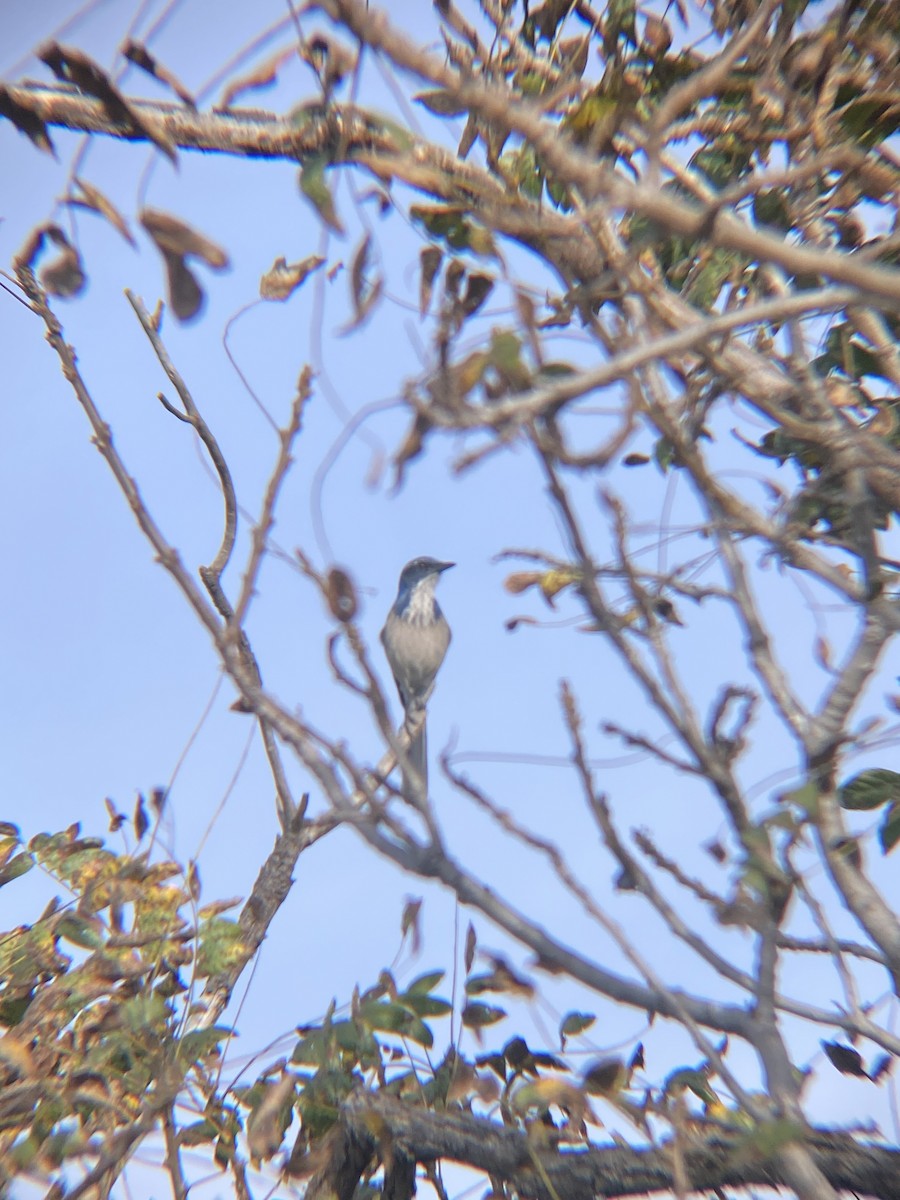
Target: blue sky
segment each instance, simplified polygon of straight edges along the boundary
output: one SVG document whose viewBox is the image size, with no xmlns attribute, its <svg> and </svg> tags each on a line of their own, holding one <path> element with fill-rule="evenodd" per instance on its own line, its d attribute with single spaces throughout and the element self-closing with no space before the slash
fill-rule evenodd
<svg viewBox="0 0 900 1200">
<path fill-rule="evenodd" d="M 501 585 L 511 566 L 493 559 L 509 547 L 566 553 L 535 459 L 520 443 L 460 476 L 453 464 L 474 442 L 436 437 L 395 494 L 387 461 L 407 426 L 398 398 L 427 355 L 429 329 L 417 315 L 419 233 L 397 213 L 381 217 L 362 176 L 342 179 L 336 194 L 347 237 L 325 237 L 289 166 L 182 153 L 177 170 L 147 147 L 97 140 L 81 170 L 132 221 L 137 252 L 95 215 L 78 213 L 74 224 L 90 282 L 83 297 L 56 306 L 92 393 L 155 517 L 191 567 L 210 561 L 220 538 L 221 500 L 194 437 L 154 397 L 169 386 L 122 293 L 129 286 L 153 308 L 164 287 L 158 255 L 133 218 L 140 201 L 173 212 L 228 249 L 232 268 L 220 277 L 200 269 L 209 299 L 201 320 L 181 328 L 168 316 L 162 329 L 169 352 L 224 447 L 244 509 L 255 515 L 278 446 L 227 357 L 224 330 L 238 312 L 226 344 L 256 393 L 279 423 L 286 419 L 299 370 L 310 361 L 319 374 L 280 507 L 274 541 L 289 554 L 299 546 L 321 566 L 337 561 L 350 570 L 363 599 L 362 626 L 387 687 L 377 636 L 404 561 L 423 552 L 458 563 L 440 582 L 440 599 L 455 634 L 430 710 L 431 754 L 451 747 L 455 762 L 521 821 L 564 844 L 573 866 L 641 942 L 660 974 L 718 996 L 728 992 L 693 966 L 639 899 L 613 894 L 614 868 L 585 812 L 560 712 L 559 679 L 570 679 L 581 703 L 599 779 L 624 827 L 648 825 L 662 848 L 724 892 L 728 877 L 701 848 L 723 825 L 705 789 L 601 735 L 607 720 L 659 738 L 661 724 L 604 641 L 576 627 L 504 629 L 512 616 L 574 619 L 576 606 L 564 596 L 555 615 L 531 595 L 510 596 Z M 260 748 L 245 717 L 229 712 L 234 690 L 222 684 L 212 647 L 139 534 L 33 316 L 4 295 L 0 350 L 5 365 L 0 476 L 0 552 L 8 581 L 2 593 L 5 799 L 0 815 L 31 834 L 80 820 L 87 833 L 105 832 L 105 796 L 129 813 L 137 792 L 174 781 L 160 840 L 167 854 L 198 859 L 205 900 L 246 894 L 277 832 L 271 787 Z M 238 1020 L 244 1054 L 372 982 L 396 954 L 404 897 L 425 895 L 425 951 L 408 972 L 452 965 L 455 930 L 469 921 L 446 893 L 404 877 L 342 830 L 318 843 L 300 862 L 295 889 L 271 929 Z M 381 753 L 380 737 L 360 702 L 334 683 L 324 654 L 331 623 L 318 597 L 296 569 L 273 556 L 264 568 L 248 626 L 269 690 L 373 762 Z M 626 969 L 622 956 L 537 861 L 440 780 L 433 798 L 454 852 L 575 946 L 590 946 L 608 967 Z M 151 44 L 158 57 L 194 90 L 284 10 L 273 0 L 251 6 L 194 1 L 176 7 Z M 50 216 L 81 138 L 54 130 L 59 162 L 41 154 L 6 122 L 0 126 L 0 259 L 8 264 L 32 227 Z M 758 573 L 763 606 L 773 616 L 797 692 L 815 698 L 827 681 L 812 659 L 812 638 L 823 627 L 839 651 L 853 624 L 833 598 L 817 591 L 818 613 L 790 581 L 772 568 Z M 336 335 L 350 315 L 348 271 L 313 276 L 286 304 L 256 303 L 260 277 L 279 255 L 293 262 L 315 252 L 348 266 L 365 227 L 372 229 L 388 296 L 367 326 L 347 339 Z M 741 639 L 731 616 L 710 606 L 671 634 L 674 653 L 704 707 L 725 681 L 747 677 Z M 671 531 L 694 526 L 697 508 L 685 482 L 649 466 L 604 478 L 651 532 L 663 513 Z M 569 1006 L 597 1010 L 593 1054 L 605 1052 L 641 1032 L 644 1016 L 543 978 L 535 1043 Z M 764 712 L 742 775 L 762 808 L 794 780 L 796 753 L 781 728 Z M 3 75 L 75 9 L 56 4 L 6 6 Z M 63 37 L 109 66 L 134 14 L 133 4 L 97 4 Z M 884 1102 L 870 1085 L 840 1078 L 826 1067 L 815 1095 L 823 1120 L 847 1119 Z M 276 88 L 244 98 L 246 104 L 282 112 L 316 95 L 310 70 L 296 62 L 283 69 Z M 680 1032 L 659 1023 L 647 1036 L 651 1074 L 701 1057 Z M 763 464 L 741 452 L 728 427 L 755 421 L 738 410 L 718 425 L 721 470 L 751 469 L 747 492 L 758 497 Z M 610 548 L 595 480 L 571 480 L 600 559 Z M 12 922 L 37 914 L 48 884 L 32 875 L 3 893 Z M 793 983 L 803 995 L 838 996 L 826 965 L 807 963 Z M 428 6 L 406 2 L 391 11 L 414 36 L 434 37 Z M 395 103 L 374 66 L 364 76 L 364 102 L 387 112 Z M 555 285 L 522 253 L 509 252 L 510 270 L 539 289 Z M 553 356 L 581 363 L 596 352 L 566 333 L 553 344 Z M 709 928 L 709 937 L 746 960 L 752 945 L 738 933 Z M 822 1030 L 797 1032 L 798 1061 L 814 1059 Z M 695 537 L 667 545 L 668 561 L 704 553 Z M 130 69 L 124 88 L 136 95 L 158 95 L 153 82 Z M 510 321 L 499 287 L 481 327 Z M 226 584 L 236 590 L 247 546 L 247 521 Z M 483 944 L 510 952 L 508 941 L 475 917 Z M 872 692 L 872 710 L 893 684 L 894 659 Z M 585 438 L 600 440 L 611 426 L 586 415 Z M 350 415 L 367 414 L 361 435 L 342 440 Z M 896 766 L 894 748 L 859 765 Z M 48 77 L 34 58 L 15 77 Z M 649 561 L 660 560 L 656 535 L 648 531 Z M 650 435 L 638 434 L 632 449 L 651 450 Z M 433 134 L 439 125 L 416 109 L 422 127 Z M 593 401 L 615 410 L 615 391 Z M 323 480 L 320 464 L 342 445 Z M 856 934 L 849 921 L 834 913 L 840 931 Z M 150 5 L 137 37 L 156 15 Z M 298 789 L 310 784 L 292 767 Z"/>
</svg>

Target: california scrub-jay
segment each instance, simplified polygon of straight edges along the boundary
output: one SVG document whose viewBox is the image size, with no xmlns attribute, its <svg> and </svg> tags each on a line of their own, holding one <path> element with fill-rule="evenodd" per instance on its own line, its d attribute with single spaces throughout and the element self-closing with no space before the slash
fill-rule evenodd
<svg viewBox="0 0 900 1200">
<path fill-rule="evenodd" d="M 417 557 L 405 565 L 400 575 L 398 593 L 381 632 L 381 638 L 408 722 L 421 715 L 433 690 L 436 676 L 445 656 L 451 637 L 450 628 L 435 598 L 435 588 L 441 573 L 456 564 L 427 557 Z M 423 792 L 427 797 L 427 749 L 425 723 L 423 719 L 407 751 L 408 760 L 421 781 Z M 409 780 L 404 776 L 404 788 L 408 788 Z"/>
</svg>

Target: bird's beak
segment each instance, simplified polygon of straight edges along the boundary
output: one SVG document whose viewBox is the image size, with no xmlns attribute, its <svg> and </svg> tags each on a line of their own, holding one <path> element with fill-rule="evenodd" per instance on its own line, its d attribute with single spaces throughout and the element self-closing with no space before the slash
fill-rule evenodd
<svg viewBox="0 0 900 1200">
<path fill-rule="evenodd" d="M 453 562 L 442 562 L 438 564 L 438 571 L 442 573 L 448 569 L 454 567 L 456 564 Z"/>
</svg>

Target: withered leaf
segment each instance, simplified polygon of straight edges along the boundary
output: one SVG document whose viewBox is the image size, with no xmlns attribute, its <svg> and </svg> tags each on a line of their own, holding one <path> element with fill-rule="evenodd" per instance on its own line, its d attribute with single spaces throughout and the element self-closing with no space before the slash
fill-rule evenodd
<svg viewBox="0 0 900 1200">
<path fill-rule="evenodd" d="M 293 1076 L 287 1074 L 276 1082 L 266 1087 L 262 1099 L 249 1118 L 247 1133 L 249 1150 L 252 1158 L 258 1161 L 269 1159 L 279 1148 L 291 1119 L 291 1106 L 289 1102 L 294 1093 L 295 1081 Z"/>
<path fill-rule="evenodd" d="M 326 260 L 320 255 L 311 255 L 298 262 L 288 264 L 284 257 L 279 257 L 262 277 L 260 281 L 260 295 L 263 299 L 281 301 L 287 299 L 305 280 L 313 272 L 323 265 Z"/>
<path fill-rule="evenodd" d="M 201 884 L 199 870 L 196 861 L 192 859 L 188 862 L 187 877 L 186 881 L 189 893 L 194 902 L 198 902 L 201 892 Z"/>
<path fill-rule="evenodd" d="M 350 323 L 342 327 L 339 332 L 340 336 L 344 336 L 354 331 L 362 326 L 374 309 L 383 292 L 384 286 L 384 279 L 380 275 L 367 291 L 363 301 Z"/>
<path fill-rule="evenodd" d="M 202 288 L 183 258 L 166 251 L 162 251 L 167 277 L 167 292 L 171 309 L 180 321 L 188 321 L 198 314 L 202 306 L 205 296 Z"/>
<path fill-rule="evenodd" d="M 141 841 L 149 828 L 150 822 L 147 814 L 143 795 L 139 793 L 135 806 L 133 818 L 133 823 L 137 840 Z"/>
<path fill-rule="evenodd" d="M 894 1058 L 889 1054 L 882 1054 L 876 1059 L 869 1074 L 871 1081 L 877 1084 L 892 1071 Z"/>
<path fill-rule="evenodd" d="M 221 104 L 222 108 L 229 108 L 237 97 L 247 91 L 258 90 L 271 86 L 276 82 L 278 73 L 283 64 L 293 58 L 296 50 L 292 47 L 286 50 L 281 50 L 267 59 L 253 72 L 237 79 L 228 87 L 222 97 Z"/>
<path fill-rule="evenodd" d="M 371 234 L 367 232 L 355 253 L 351 266 L 351 296 L 355 312 L 359 312 L 367 286 L 367 274 L 369 263 L 371 247 Z"/>
<path fill-rule="evenodd" d="M 401 921 L 401 931 L 404 937 L 409 933 L 413 953 L 418 954 L 421 948 L 420 913 L 422 902 L 421 898 L 408 898 L 405 904 Z"/>
<path fill-rule="evenodd" d="M 671 45 L 672 41 L 672 34 L 667 22 L 663 19 L 653 14 L 647 14 L 642 43 L 642 47 L 651 59 L 657 61 L 663 58 Z"/>
<path fill-rule="evenodd" d="M 356 55 L 336 39 L 327 36 L 320 32 L 301 45 L 299 51 L 300 57 L 310 65 L 315 72 L 326 96 L 331 93 L 356 66 Z"/>
<path fill-rule="evenodd" d="M 539 585 L 544 572 L 534 571 L 528 571 L 526 572 L 514 572 L 505 579 L 503 585 L 506 590 L 513 594 L 518 594 L 533 586 Z"/>
<path fill-rule="evenodd" d="M 587 1068 L 583 1077 L 583 1085 L 588 1094 L 601 1095 L 614 1093 L 620 1089 L 626 1077 L 626 1071 L 622 1060 L 616 1057 L 611 1057 L 596 1061 Z"/>
<path fill-rule="evenodd" d="M 457 154 L 460 159 L 465 160 L 472 148 L 478 136 L 478 123 L 476 117 L 470 113 L 465 126 L 457 150 Z"/>
<path fill-rule="evenodd" d="M 460 116 L 468 111 L 468 106 L 457 100 L 451 93 L 441 90 L 421 92 L 413 97 L 414 101 L 420 103 L 429 111 L 436 115 L 455 117 Z"/>
<path fill-rule="evenodd" d="M 86 286 L 86 279 L 78 252 L 58 226 L 48 225 L 36 231 L 29 243 L 28 248 L 31 252 L 27 261 L 32 262 L 48 240 L 60 249 L 58 255 L 45 265 L 40 272 L 40 281 L 45 290 L 50 294 L 64 298 L 70 298 L 79 294 Z"/>
<path fill-rule="evenodd" d="M 445 295 L 448 299 L 454 299 L 458 296 L 460 287 L 466 271 L 464 264 L 458 259 L 454 258 L 449 264 L 446 271 L 444 283 Z"/>
<path fill-rule="evenodd" d="M 374 308 L 383 291 L 384 281 L 380 275 L 370 283 L 368 272 L 371 244 L 371 234 L 367 233 L 354 254 L 350 276 L 351 296 L 354 312 L 353 319 L 340 330 L 340 335 L 343 336 L 361 327 Z"/>
<path fill-rule="evenodd" d="M 149 52 L 145 45 L 129 38 L 121 49 L 123 56 L 157 80 L 170 88 L 186 106 L 196 111 L 197 105 L 193 96 L 170 71 L 159 63 L 158 59 Z"/>
<path fill-rule="evenodd" d="M 828 641 L 819 634 L 814 640 L 813 653 L 815 661 L 823 670 L 831 672 L 832 668 L 830 648 Z"/>
<path fill-rule="evenodd" d="M 396 471 L 394 487 L 398 487 L 402 484 L 405 472 L 405 465 L 421 453 L 424 445 L 424 436 L 432 427 L 431 423 L 422 413 L 417 413 L 394 457 Z"/>
<path fill-rule="evenodd" d="M 467 974 L 471 971 L 477 945 L 477 937 L 474 925 L 470 922 L 467 929 L 465 946 L 464 959 L 465 969 Z"/>
<path fill-rule="evenodd" d="M 0 117 L 6 117 L 22 133 L 26 135 L 38 148 L 56 157 L 56 152 L 44 121 L 36 112 L 13 96 L 6 85 L 0 83 Z"/>
<path fill-rule="evenodd" d="M 358 610 L 358 602 L 353 582 L 347 573 L 339 567 L 332 567 L 326 579 L 324 592 L 329 609 L 334 617 L 343 624 L 354 619 Z"/>
<path fill-rule="evenodd" d="M 459 306 L 461 317 L 463 321 L 473 315 L 484 304 L 494 287 L 494 281 L 491 276 L 478 272 L 468 274 L 466 285 L 466 289 Z"/>
<path fill-rule="evenodd" d="M 38 56 L 60 80 L 74 84 L 82 91 L 101 101 L 110 119 L 140 133 L 160 149 L 174 163 L 176 159 L 175 145 L 168 134 L 156 123 L 148 123 L 139 112 L 124 96 L 103 69 L 92 59 L 82 51 L 52 41 L 45 44 L 38 52 Z"/>
<path fill-rule="evenodd" d="M 110 820 L 109 831 L 115 833 L 119 831 L 126 820 L 125 814 L 119 813 L 111 799 L 107 797 L 105 803 Z"/>
<path fill-rule="evenodd" d="M 427 313 L 430 306 L 433 290 L 434 281 L 443 259 L 443 252 L 436 246 L 430 245 L 423 248 L 420 254 L 420 267 L 421 271 L 419 297 L 419 309 L 420 317 L 424 317 Z"/>
<path fill-rule="evenodd" d="M 202 288 L 185 261 L 187 256 L 198 257 L 215 270 L 224 270 L 229 264 L 228 256 L 220 247 L 178 218 L 156 209 L 144 209 L 140 215 L 141 224 L 151 237 L 162 254 L 166 266 L 170 306 L 179 320 L 186 321 L 197 315 L 205 297 Z"/>
<path fill-rule="evenodd" d="M 178 218 L 161 210 L 146 208 L 140 214 L 141 223 L 162 252 L 169 252 L 182 256 L 192 256 L 200 258 L 215 270 L 224 270 L 229 264 L 228 256 L 218 245 Z"/>
<path fill-rule="evenodd" d="M 97 213 L 109 221 L 131 246 L 136 247 L 136 241 L 123 216 L 100 190 L 93 185 L 76 176 L 74 183 L 82 194 L 79 196 L 71 195 L 65 198 L 64 203 L 73 206 L 84 208 Z"/>
<path fill-rule="evenodd" d="M 864 1068 L 862 1058 L 858 1051 L 845 1044 L 823 1040 L 821 1044 L 826 1056 L 839 1073 L 868 1078 L 868 1074 Z"/>
<path fill-rule="evenodd" d="M 628 1070 L 629 1076 L 636 1071 L 644 1069 L 645 1065 L 644 1046 L 640 1041 L 633 1052 L 628 1064 Z"/>
<path fill-rule="evenodd" d="M 557 47 L 557 59 L 563 76 L 568 79 L 581 78 L 586 68 L 589 56 L 590 42 L 590 37 L 580 36 L 559 41 Z"/>
<path fill-rule="evenodd" d="M 42 284 L 48 293 L 64 298 L 71 298 L 79 294 L 84 288 L 86 281 L 81 265 L 80 257 L 74 247 L 70 245 L 61 251 L 58 257 L 50 262 L 41 272 L 40 276 Z"/>
</svg>

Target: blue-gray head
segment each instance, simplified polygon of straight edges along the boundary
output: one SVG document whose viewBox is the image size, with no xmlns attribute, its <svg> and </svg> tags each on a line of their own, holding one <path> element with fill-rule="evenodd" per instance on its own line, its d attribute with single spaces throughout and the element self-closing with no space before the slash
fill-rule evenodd
<svg viewBox="0 0 900 1200">
<path fill-rule="evenodd" d="M 442 573 L 456 564 L 451 562 L 441 561 L 428 556 L 420 556 L 408 562 L 401 571 L 395 610 L 402 613 L 411 602 L 419 598 L 426 599 L 431 603 L 437 581 Z"/>
</svg>

